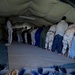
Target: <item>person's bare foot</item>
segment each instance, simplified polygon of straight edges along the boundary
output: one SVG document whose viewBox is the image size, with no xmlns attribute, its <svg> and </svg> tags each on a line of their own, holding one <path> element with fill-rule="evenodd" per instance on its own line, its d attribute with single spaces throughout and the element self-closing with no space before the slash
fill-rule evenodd
<svg viewBox="0 0 75 75">
<path fill-rule="evenodd" d="M 52 50 L 49 51 L 52 52 Z"/>
<path fill-rule="evenodd" d="M 58 53 L 58 55 L 63 55 L 60 53 Z"/>
<path fill-rule="evenodd" d="M 9 46 L 10 44 L 11 43 L 6 43 L 5 46 Z"/>
<path fill-rule="evenodd" d="M 68 54 L 67 57 L 70 57 Z"/>
<path fill-rule="evenodd" d="M 46 47 L 45 50 L 48 50 Z"/>
</svg>

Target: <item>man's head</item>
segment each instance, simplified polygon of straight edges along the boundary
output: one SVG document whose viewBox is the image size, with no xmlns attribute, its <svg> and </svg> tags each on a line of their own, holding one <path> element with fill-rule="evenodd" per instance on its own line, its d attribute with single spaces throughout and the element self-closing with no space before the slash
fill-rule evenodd
<svg viewBox="0 0 75 75">
<path fill-rule="evenodd" d="M 66 16 L 64 16 L 63 15 L 62 20 L 66 20 Z"/>
<path fill-rule="evenodd" d="M 27 29 L 27 27 L 24 28 Z"/>
<path fill-rule="evenodd" d="M 45 28 L 45 25 L 42 25 L 43 28 Z"/>
</svg>

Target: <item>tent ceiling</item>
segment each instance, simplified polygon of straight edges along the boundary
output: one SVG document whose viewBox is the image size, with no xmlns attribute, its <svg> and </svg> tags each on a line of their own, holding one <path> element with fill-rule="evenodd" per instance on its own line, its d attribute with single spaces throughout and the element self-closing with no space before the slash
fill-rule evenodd
<svg viewBox="0 0 75 75">
<path fill-rule="evenodd" d="M 60 21 L 61 18 L 65 15 L 67 18 L 67 22 L 75 22 L 75 8 L 70 5 L 59 0 L 0 0 L 0 17 L 1 15 L 0 20 L 0 24 L 3 24 L 5 21 L 6 20 L 2 17 L 12 16 L 12 19 L 13 25 L 17 23 L 18 24 L 26 22 L 26 23 L 28 22 L 30 24 L 34 24 L 39 26 L 42 25 L 50 25 L 59 21 Z M 24 19 L 19 17 L 20 16 L 24 15 L 23 16 L 35 17 L 35 20 Z"/>
<path fill-rule="evenodd" d="M 69 4 L 74 7 L 75 7 L 75 0 L 59 0 L 61 1 Z"/>
</svg>

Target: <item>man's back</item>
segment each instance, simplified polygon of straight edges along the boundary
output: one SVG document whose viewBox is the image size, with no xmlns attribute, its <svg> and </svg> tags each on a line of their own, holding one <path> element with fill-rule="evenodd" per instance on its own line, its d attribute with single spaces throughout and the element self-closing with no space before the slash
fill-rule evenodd
<svg viewBox="0 0 75 75">
<path fill-rule="evenodd" d="M 64 33 L 67 29 L 68 28 L 68 24 L 63 20 L 60 20 L 62 21 L 58 23 L 56 27 L 56 36 L 58 34 L 62 36 L 64 35 Z"/>
<path fill-rule="evenodd" d="M 12 29 L 12 25 L 10 21 L 8 19 L 7 24 L 7 26 L 8 30 L 14 31 Z"/>
</svg>

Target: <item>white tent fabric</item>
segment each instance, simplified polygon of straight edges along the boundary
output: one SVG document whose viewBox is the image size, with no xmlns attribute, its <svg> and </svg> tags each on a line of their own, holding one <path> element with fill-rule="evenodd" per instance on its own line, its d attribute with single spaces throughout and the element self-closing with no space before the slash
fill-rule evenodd
<svg viewBox="0 0 75 75">
<path fill-rule="evenodd" d="M 27 15 L 28 16 L 29 15 L 28 12 L 35 17 L 36 16 L 40 18 L 40 20 L 41 22 L 41 18 L 44 19 L 43 21 L 42 19 L 42 24 L 44 24 L 44 21 L 45 19 L 45 24 L 53 23 L 57 23 L 56 22 L 60 21 L 60 20 L 64 15 L 67 16 L 67 22 L 75 22 L 75 8 L 74 8 L 70 5 L 62 2 L 59 0 L 0 0 L 0 16 L 5 16 L 3 17 L 7 16 L 20 15 Z M 39 19 L 37 19 L 37 23 L 39 20 Z"/>
</svg>

